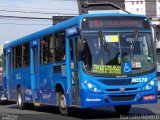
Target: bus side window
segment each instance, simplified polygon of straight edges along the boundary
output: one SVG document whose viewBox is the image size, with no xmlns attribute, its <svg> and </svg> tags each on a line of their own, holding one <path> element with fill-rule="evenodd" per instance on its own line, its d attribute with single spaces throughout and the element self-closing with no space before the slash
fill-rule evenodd
<svg viewBox="0 0 160 120">
<path fill-rule="evenodd" d="M 13 47 L 12 50 L 12 67 L 14 70 L 15 66 L 15 47 Z"/>
<path fill-rule="evenodd" d="M 3 71 L 7 70 L 6 69 L 6 50 L 3 50 Z"/>
<path fill-rule="evenodd" d="M 65 53 L 65 31 L 62 31 L 55 34 L 55 60 L 56 62 L 61 61 L 65 61 L 66 58 Z"/>
<path fill-rule="evenodd" d="M 23 67 L 28 67 L 30 64 L 30 43 L 29 42 L 24 44 L 23 45 Z"/>
<path fill-rule="evenodd" d="M 54 38 L 52 34 L 51 34 L 47 36 L 46 36 L 41 39 L 41 62 L 42 64 L 46 64 L 54 62 L 54 43 L 53 45 Z"/>
<path fill-rule="evenodd" d="M 15 47 L 15 52 L 14 50 L 15 54 L 15 57 L 13 58 L 15 58 L 14 62 L 15 60 L 15 68 L 19 68 L 22 67 L 22 45 L 19 45 Z"/>
</svg>

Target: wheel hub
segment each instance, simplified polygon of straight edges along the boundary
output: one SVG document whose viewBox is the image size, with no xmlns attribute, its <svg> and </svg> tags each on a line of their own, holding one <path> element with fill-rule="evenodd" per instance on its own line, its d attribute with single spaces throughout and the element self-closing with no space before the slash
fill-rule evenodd
<svg viewBox="0 0 160 120">
<path fill-rule="evenodd" d="M 21 96 L 22 95 L 18 94 L 18 104 L 21 106 L 22 101 Z"/>
</svg>

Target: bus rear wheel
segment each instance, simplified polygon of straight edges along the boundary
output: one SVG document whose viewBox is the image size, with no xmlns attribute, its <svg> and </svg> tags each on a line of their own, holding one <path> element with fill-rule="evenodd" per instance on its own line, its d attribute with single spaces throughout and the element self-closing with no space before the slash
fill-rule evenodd
<svg viewBox="0 0 160 120">
<path fill-rule="evenodd" d="M 22 96 L 22 91 L 20 87 L 17 89 L 17 102 L 18 108 L 22 110 L 23 108 L 24 110 L 24 102 Z"/>
<path fill-rule="evenodd" d="M 59 107 L 60 113 L 63 115 L 69 115 L 69 108 L 67 108 L 67 104 L 66 99 L 64 93 L 60 92 L 58 93 Z"/>
<path fill-rule="evenodd" d="M 130 111 L 131 107 L 131 105 L 124 105 L 120 106 L 114 106 L 116 112 L 120 114 L 126 114 Z"/>
</svg>

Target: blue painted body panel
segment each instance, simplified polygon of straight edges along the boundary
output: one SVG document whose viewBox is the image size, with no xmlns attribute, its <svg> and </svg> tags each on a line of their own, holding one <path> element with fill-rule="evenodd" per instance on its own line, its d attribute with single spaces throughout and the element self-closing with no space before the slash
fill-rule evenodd
<svg viewBox="0 0 160 120">
<path fill-rule="evenodd" d="M 111 95 L 114 96 L 131 95 L 135 94 L 136 95 L 134 99 L 133 100 L 125 101 L 113 101 L 110 97 L 110 95 L 106 94 L 105 93 L 101 94 L 92 93 L 87 90 L 81 90 L 81 106 L 82 108 L 93 107 L 109 106 L 120 105 L 127 105 L 140 104 L 144 104 L 157 103 L 157 97 L 153 100 L 151 100 L 145 101 L 144 98 L 145 95 L 150 95 L 154 93 L 155 95 L 157 92 L 157 87 L 154 87 L 152 90 L 148 91 L 135 92 L 129 93 L 120 94 L 116 95 L 117 94 Z M 139 102 L 138 100 L 139 96 L 142 96 L 142 101 Z M 108 103 L 106 102 L 105 101 L 106 97 L 108 99 Z M 93 100 L 98 100 L 96 101 Z M 91 101 L 92 100 L 94 101 Z"/>
<path fill-rule="evenodd" d="M 33 70 L 33 66 L 27 67 L 29 68 L 17 69 L 13 69 L 11 74 L 12 76 L 12 92 L 12 99 L 15 100 L 17 99 L 17 85 L 20 85 L 23 91 L 23 97 L 25 102 L 39 102 L 42 104 L 47 104 L 56 105 L 57 103 L 57 96 L 55 87 L 57 84 L 61 84 L 64 90 L 68 107 L 72 106 L 72 95 L 71 74 L 71 70 L 70 65 L 71 61 L 69 56 L 70 50 L 69 48 L 70 44 L 69 38 L 70 32 L 66 35 L 66 61 L 64 62 L 54 63 L 45 65 L 41 65 L 39 60 L 38 65 L 38 73 L 35 74 Z M 141 102 L 137 102 L 137 99 L 138 95 L 145 96 L 143 95 L 153 94 L 157 94 L 157 89 L 156 87 L 149 91 L 141 91 L 142 87 L 146 84 L 142 83 L 141 83 L 134 85 L 129 85 L 124 87 L 129 88 L 139 88 L 135 91 L 130 91 L 129 92 L 124 94 L 137 94 L 136 98 L 134 100 L 130 101 L 120 102 L 122 101 L 115 102 L 110 99 L 109 95 L 119 95 L 123 94 L 118 91 L 118 92 L 111 93 L 107 93 L 106 88 L 108 89 L 112 89 L 123 87 L 121 86 L 109 86 L 105 85 L 98 81 L 99 80 L 103 79 L 104 80 L 111 80 L 132 79 L 132 77 L 122 78 L 97 77 L 87 74 L 83 71 L 81 62 L 79 60 L 78 69 L 79 73 L 79 77 L 80 99 L 80 107 L 89 107 L 102 106 L 115 105 L 138 104 L 142 104 L 147 103 L 146 101 L 142 100 Z M 27 36 L 14 41 L 8 43 L 4 45 L 4 49 L 7 49 L 17 45 L 20 44 L 30 41 L 31 45 L 30 49 L 31 53 L 30 57 L 34 56 L 33 55 L 33 47 L 37 47 L 38 49 L 38 59 L 40 59 L 40 54 L 39 56 L 40 50 L 40 45 L 38 44 L 41 37 L 62 30 L 68 30 L 68 28 L 76 28 L 73 26 L 76 26 L 79 30 L 81 21 L 84 17 L 107 16 L 135 16 L 146 17 L 141 15 L 125 14 L 115 14 L 111 13 L 113 14 L 89 14 L 78 16 L 69 20 L 63 22 Z M 99 87 L 100 87 L 103 92 L 104 93 L 94 93 L 87 90 L 82 84 L 84 80 L 88 80 L 93 83 Z M 60 72 L 55 72 L 53 69 L 54 66 L 63 66 L 61 65 L 66 65 L 66 77 L 64 73 Z M 150 80 L 156 77 L 156 72 L 153 72 L 148 75 L 134 76 L 137 77 L 146 77 Z M 7 86 L 10 78 L 7 72 L 6 71 L 6 76 L 4 76 L 5 82 L 3 83 L 7 85 L 6 86 L 5 88 L 9 90 L 10 88 Z M 100 101 L 98 102 L 90 102 L 86 101 L 87 98 L 92 99 L 100 99 Z M 109 102 L 108 104 L 104 101 L 104 97 L 108 98 Z M 154 103 L 158 100 L 154 99 L 156 100 L 149 101 L 148 103 Z M 35 65 L 32 57 L 31 60 L 31 65 Z M 71 36 L 78 36 L 76 35 L 77 30 L 74 35 Z M 122 31 L 118 30 L 116 30 L 120 32 Z"/>
<path fill-rule="evenodd" d="M 25 89 L 31 89 L 31 80 L 30 75 L 31 77 L 30 72 L 30 68 L 21 68 L 23 69 L 19 68 L 20 69 L 16 69 L 12 70 L 12 86 L 11 84 L 12 88 L 12 96 L 13 94 L 12 99 L 16 100 L 17 98 L 17 85 L 20 85 L 24 94 L 25 94 Z"/>
<path fill-rule="evenodd" d="M 54 64 L 47 64 L 49 65 L 44 65 L 40 66 L 39 71 L 40 73 L 44 73 L 40 75 L 39 78 L 39 86 L 38 84 L 40 91 L 43 91 L 40 94 L 40 99 L 42 103 L 56 104 L 56 91 L 55 87 L 57 83 L 62 83 L 60 84 L 64 85 L 64 88 L 67 89 L 67 80 L 66 80 L 67 78 L 66 77 L 62 77 L 62 75 L 59 71 L 59 73 L 55 73 L 53 70 L 53 68 Z M 50 98 L 47 98 L 47 94 L 48 96 Z M 63 64 L 65 63 L 60 63 Z"/>
</svg>

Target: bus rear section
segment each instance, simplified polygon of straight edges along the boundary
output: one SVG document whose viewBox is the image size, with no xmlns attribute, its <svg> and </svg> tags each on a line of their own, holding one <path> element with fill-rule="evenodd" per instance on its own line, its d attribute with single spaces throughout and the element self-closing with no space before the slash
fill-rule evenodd
<svg viewBox="0 0 160 120">
<path fill-rule="evenodd" d="M 150 24 L 147 18 L 143 16 L 121 15 L 114 16 L 87 16 L 82 18 L 81 23 L 81 45 L 83 46 L 83 50 L 81 53 L 82 59 L 79 63 L 80 89 L 80 97 L 81 107 L 85 108 L 87 107 L 110 106 L 110 105 L 114 106 L 116 111 L 120 113 L 125 113 L 129 112 L 132 104 L 138 104 L 157 103 L 157 90 L 156 61 L 155 50 L 151 28 Z"/>
</svg>

